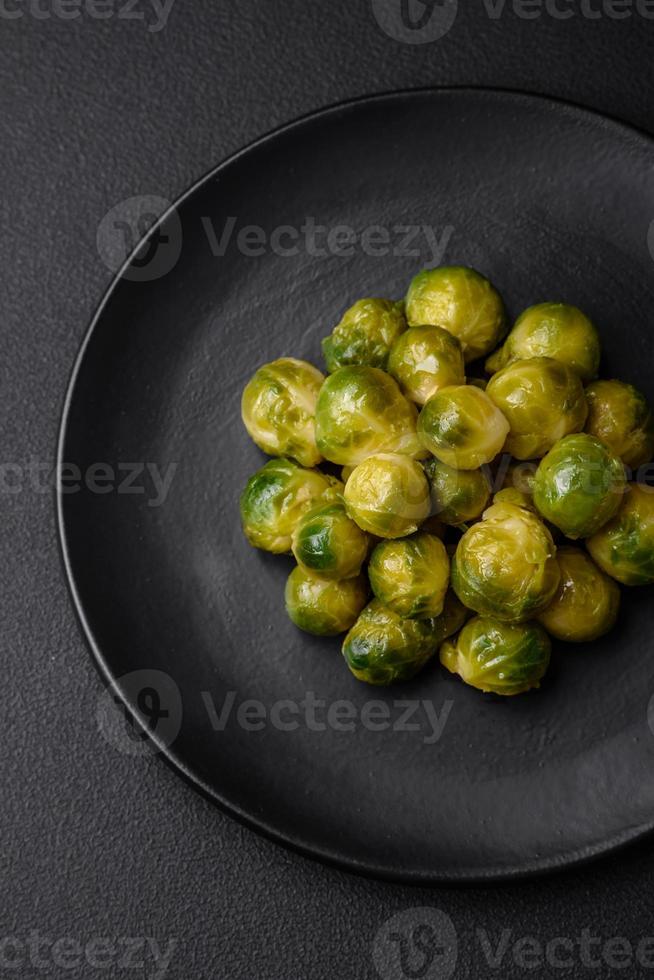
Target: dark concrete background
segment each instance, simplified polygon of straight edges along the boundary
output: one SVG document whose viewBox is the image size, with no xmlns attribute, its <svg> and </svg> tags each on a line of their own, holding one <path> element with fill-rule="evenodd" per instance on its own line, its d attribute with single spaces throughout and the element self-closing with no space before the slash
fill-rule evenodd
<svg viewBox="0 0 654 980">
<path fill-rule="evenodd" d="M 107 936 L 117 948 L 125 935 L 177 941 L 167 977 L 227 980 L 374 978 L 373 940 L 389 915 L 417 906 L 434 906 L 450 915 L 459 936 L 458 978 L 647 975 L 643 967 L 618 968 L 620 956 L 594 945 L 595 966 L 586 966 L 578 953 L 569 969 L 549 961 L 528 971 L 511 951 L 495 971 L 484 956 L 478 929 L 496 946 L 504 929 L 547 942 L 561 935 L 575 942 L 586 928 L 605 942 L 619 936 L 636 943 L 654 933 L 654 847 L 648 841 L 584 869 L 524 884 L 496 887 L 417 890 L 356 878 L 296 856 L 240 827 L 190 790 L 159 759 L 123 756 L 102 738 L 95 719 L 101 687 L 75 620 L 60 567 L 51 493 L 5 467 L 0 542 L 1 620 L 3 658 L 0 833 L 0 976 L 38 977 L 153 976 L 153 959 L 132 969 L 113 952 L 105 969 L 75 955 L 76 946 Z M 369 0 L 176 0 L 165 28 L 151 33 L 142 19 L 48 18 L 29 0 L 6 0 L 0 8 L 1 287 L 0 291 L 2 462 L 52 464 L 58 421 L 71 364 L 94 309 L 111 277 L 96 250 L 96 228 L 107 211 L 126 197 L 146 193 L 172 199 L 219 160 L 265 131 L 321 106 L 366 93 L 429 85 L 468 84 L 514 88 L 567 98 L 654 131 L 654 23 L 636 10 L 591 0 L 600 18 L 520 17 L 508 3 L 500 19 L 490 19 L 481 0 L 465 0 L 448 35 L 433 43 L 409 46 L 387 37 L 373 17 Z M 140 0 L 132 13 L 151 12 L 150 0 Z"/>
</svg>

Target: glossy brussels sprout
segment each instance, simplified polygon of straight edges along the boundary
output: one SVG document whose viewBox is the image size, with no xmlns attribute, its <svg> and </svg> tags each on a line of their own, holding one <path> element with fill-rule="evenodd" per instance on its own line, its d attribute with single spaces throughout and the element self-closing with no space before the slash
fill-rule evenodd
<svg viewBox="0 0 654 980">
<path fill-rule="evenodd" d="M 341 367 L 351 365 L 366 365 L 377 368 L 386 369 L 390 350 L 394 342 L 407 327 L 402 304 L 385 299 L 373 298 L 366 298 L 358 301 L 346 311 L 330 336 L 322 340 L 322 349 L 327 368 L 330 373 Z"/>
<path fill-rule="evenodd" d="M 550 357 L 574 370 L 583 381 L 589 381 L 597 376 L 600 357 L 600 346 L 597 331 L 591 321 L 576 307 L 561 303 L 541 303 L 526 309 L 516 321 L 502 348 L 494 353 L 486 362 L 486 371 L 494 373 L 513 361 L 539 357 Z"/>
<path fill-rule="evenodd" d="M 281 358 L 259 368 L 244 389 L 241 404 L 242 419 L 249 434 L 257 446 L 269 455 L 294 458 L 304 466 L 311 467 L 321 461 L 321 455 L 316 446 L 314 417 L 317 398 L 324 379 L 320 371 L 307 362 L 293 358 Z"/>
<path fill-rule="evenodd" d="M 342 466 L 355 466 L 373 453 L 388 452 L 400 453 L 419 457 L 423 451 L 416 434 L 417 409 L 402 394 L 394 379 L 379 369 L 363 366 L 341 367 L 328 377 L 321 388 L 316 407 L 316 440 L 319 451 L 327 459 Z"/>
<path fill-rule="evenodd" d="M 347 513 L 363 530 L 382 538 L 400 538 L 414 532 L 429 514 L 430 508 L 429 486 L 421 466 L 409 457 L 398 454 L 384 453 L 369 457 L 356 467 L 346 484 L 344 496 Z"/>
<path fill-rule="evenodd" d="M 585 434 L 569 435 L 558 442 L 540 463 L 534 481 L 534 501 L 540 514 L 572 539 L 585 538 L 591 536 L 614 515 L 620 506 L 626 483 L 623 466 L 619 458 L 595 437 Z"/>
<path fill-rule="evenodd" d="M 462 470 L 474 470 L 489 462 L 501 451 L 509 431 L 509 423 L 485 392 L 474 386 L 464 385 L 442 389 L 427 402 L 420 413 L 418 420 L 418 435 L 423 446 L 441 461 L 449 466 Z"/>
<path fill-rule="evenodd" d="M 343 503 L 339 501 L 320 505 L 306 514 L 295 528 L 292 539 L 292 551 L 299 565 L 324 577 L 339 579 L 349 578 L 359 574 L 363 563 L 367 557 L 369 545 L 369 538 L 347 514 Z"/>
<path fill-rule="evenodd" d="M 445 524 L 456 526 L 478 519 L 487 505 L 490 495 L 490 481 L 484 470 L 457 470 L 434 458 L 423 464 L 431 487 L 432 513 Z"/>
<path fill-rule="evenodd" d="M 417 326 L 409 329 L 398 338 L 392 347 L 388 363 L 388 370 L 397 380 L 407 398 L 421 405 L 443 387 L 465 384 L 465 370 L 462 350 L 458 340 L 446 330 L 437 326 Z"/>
<path fill-rule="evenodd" d="M 463 267 L 441 267 L 422 271 L 411 282 L 406 299 L 406 316 L 410 327 L 426 324 L 442 326 L 460 341 L 466 363 L 487 354 L 495 348 L 505 333 L 506 323 L 504 306 L 500 296 L 490 282 L 474 269 Z"/>
<path fill-rule="evenodd" d="M 297 566 L 291 573 L 286 583 L 285 594 L 286 611 L 292 621 L 298 628 L 313 634 L 323 636 L 335 635 L 350 630 L 366 603 L 368 596 L 368 590 L 365 576 L 361 575 L 343 580 L 336 580 L 315 574 L 304 568 Z"/>
<path fill-rule="evenodd" d="M 538 617 L 538 621 L 553 636 L 562 641 L 575 642 L 587 642 L 598 638 L 610 630 L 616 622 L 620 601 L 620 591 L 617 585 L 599 569 L 585 552 L 577 548 L 567 546 L 557 549 L 557 560 L 561 574 L 560 584 L 552 602 Z"/>
<path fill-rule="evenodd" d="M 293 532 L 304 515 L 320 501 L 336 500 L 344 488 L 341 482 L 314 469 L 304 469 L 291 460 L 276 459 L 270 461 L 249 479 L 240 499 L 240 512 L 244 532 L 249 542 L 255 547 L 275 553 L 290 552 Z"/>
<path fill-rule="evenodd" d="M 529 511 L 510 503 L 496 503 L 486 511 L 482 520 L 471 527 L 460 540 L 452 564 L 451 574 L 452 586 L 458 597 L 466 606 L 478 613 L 507 622 L 520 622 L 534 617 L 549 605 L 559 584 L 560 572 L 555 558 L 556 550 L 552 537 L 539 518 Z"/>
<path fill-rule="evenodd" d="M 585 542 L 595 561 L 605 573 L 625 585 L 634 586 L 654 583 L 654 488 L 633 483 L 629 486 L 617 515 Z"/>
<path fill-rule="evenodd" d="M 375 599 L 363 611 L 345 638 L 342 651 L 348 667 L 357 679 L 376 685 L 385 685 L 412 678 L 436 652 L 439 639 L 438 631 L 433 620 L 404 619 Z"/>
<path fill-rule="evenodd" d="M 487 394 L 508 420 L 511 429 L 504 449 L 519 460 L 527 460 L 542 457 L 560 439 L 568 434 L 581 431 L 586 421 L 588 409 L 582 384 L 578 376 L 573 370 L 551 358 L 538 357 L 527 360 L 515 361 L 494 375 L 487 387 Z"/>
<path fill-rule="evenodd" d="M 402 618 L 375 599 L 365 608 L 344 640 L 343 653 L 349 668 L 357 679 L 376 685 L 386 685 L 411 678 L 434 656 L 441 643 L 461 626 L 465 619 L 466 614 L 456 599 L 448 593 L 442 614 L 436 618 L 424 619 Z"/>
<path fill-rule="evenodd" d="M 516 695 L 538 687 L 548 667 L 551 653 L 551 644 L 546 632 L 537 623 L 511 624 L 488 617 L 477 616 L 466 624 L 455 641 L 445 642 L 440 651 L 440 662 L 452 673 L 458 674 L 466 684 L 486 692 L 509 696 Z"/>
<path fill-rule="evenodd" d="M 589 409 L 586 431 L 603 441 L 614 453 L 620 457 L 625 465 L 635 469 L 651 460 L 654 450 L 654 421 L 645 397 L 633 385 L 617 380 L 599 380 L 588 386 L 586 392 Z"/>
<path fill-rule="evenodd" d="M 373 550 L 368 568 L 370 583 L 377 599 L 401 617 L 416 619 L 432 618 L 441 615 L 449 582 L 450 562 L 444 545 L 440 539 L 428 533 L 419 532 L 410 537 L 380 542 Z"/>
</svg>

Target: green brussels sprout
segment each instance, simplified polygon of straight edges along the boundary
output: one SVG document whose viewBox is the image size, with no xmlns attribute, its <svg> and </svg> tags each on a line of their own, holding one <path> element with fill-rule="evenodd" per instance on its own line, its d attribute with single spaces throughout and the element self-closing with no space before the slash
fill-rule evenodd
<svg viewBox="0 0 654 980">
<path fill-rule="evenodd" d="M 618 513 L 595 534 L 587 540 L 586 544 L 594 560 L 605 573 L 625 585 L 634 586 L 654 583 L 654 488 L 633 483 L 628 488 Z"/>
<path fill-rule="evenodd" d="M 506 320 L 504 306 L 501 298 L 488 279 L 473 269 L 464 267 L 442 267 L 421 271 L 411 282 L 406 299 L 406 316 L 410 327 L 426 324 L 441 326 L 459 339 L 466 363 L 490 353 L 502 338 L 506 329 Z"/>
<path fill-rule="evenodd" d="M 583 387 L 578 375 L 570 368 L 551 358 L 538 357 L 513 362 L 493 376 L 487 387 L 487 394 L 508 420 L 511 429 L 505 444 L 506 451 L 521 461 L 544 456 L 555 443 L 568 434 L 581 431 L 585 425 L 588 409 Z"/>
<path fill-rule="evenodd" d="M 244 533 L 252 546 L 275 553 L 284 553 L 291 550 L 293 532 L 304 515 L 321 501 L 336 500 L 344 488 L 341 482 L 314 469 L 305 469 L 288 459 L 272 459 L 249 479 L 240 499 L 240 511 Z"/>
<path fill-rule="evenodd" d="M 241 404 L 242 418 L 248 433 L 258 447 L 266 453 L 273 456 L 295 458 L 302 466 L 311 467 L 319 463 L 322 457 L 316 446 L 314 417 L 318 395 L 325 378 L 319 370 L 307 362 L 293 358 L 281 358 L 259 368 L 244 389 Z"/>
<path fill-rule="evenodd" d="M 419 619 L 434 618 L 442 613 L 446 593 L 449 585 L 450 563 L 444 544 L 437 536 L 420 532 L 409 537 L 397 540 L 386 540 L 377 545 L 371 555 L 368 571 L 373 593 L 386 606 L 403 618 Z"/>
<path fill-rule="evenodd" d="M 358 575 L 368 554 L 369 538 L 347 514 L 343 503 L 339 501 L 320 505 L 307 513 L 295 528 L 292 538 L 292 551 L 299 565 L 324 577 L 339 579 L 345 579 Z"/>
<path fill-rule="evenodd" d="M 468 377 L 466 383 L 481 389 L 482 391 L 486 390 L 488 383 L 487 379 L 480 378 L 476 377 Z"/>
<path fill-rule="evenodd" d="M 604 444 L 594 437 L 586 434 L 575 434 L 561 439 L 540 462 L 534 481 L 534 499 L 538 512 L 571 539 L 590 537 L 618 511 L 626 485 L 623 464 Z"/>
<path fill-rule="evenodd" d="M 338 369 L 326 379 L 320 391 L 316 408 L 316 440 L 319 450 L 325 458 L 342 466 L 355 466 L 374 453 L 385 452 L 401 453 L 411 456 L 421 456 L 423 451 L 416 434 L 417 409 L 402 394 L 395 380 L 379 369 L 363 366 L 351 366 Z"/>
<path fill-rule="evenodd" d="M 462 350 L 458 340 L 446 330 L 437 326 L 416 326 L 410 328 L 396 340 L 391 350 L 388 362 L 388 371 L 398 382 L 405 396 L 414 402 L 422 405 L 439 390 L 448 386 L 465 384 L 465 369 Z"/>
<path fill-rule="evenodd" d="M 550 641 L 544 629 L 536 623 L 511 624 L 488 617 L 476 616 L 465 625 L 455 642 L 445 642 L 441 648 L 440 655 L 441 663 L 452 673 L 459 675 L 465 683 L 484 692 L 507 696 L 513 696 L 539 687 L 550 661 L 551 649 Z"/>
<path fill-rule="evenodd" d="M 452 586 L 459 599 L 468 607 L 478 613 L 507 622 L 520 622 L 534 617 L 549 605 L 559 584 L 560 574 L 555 558 L 556 548 L 549 532 L 537 516 L 522 507 L 509 503 L 495 503 L 484 513 L 483 520 L 473 525 L 460 540 L 453 559 L 451 573 Z"/>
<path fill-rule="evenodd" d="M 483 470 L 457 470 L 433 458 L 423 464 L 431 487 L 432 512 L 445 524 L 456 526 L 475 520 L 480 517 L 488 502 L 490 495 L 490 482 Z"/>
<path fill-rule="evenodd" d="M 588 386 L 585 393 L 590 408 L 585 431 L 601 440 L 629 467 L 636 468 L 650 461 L 654 452 L 654 421 L 645 397 L 633 385 L 617 380 L 599 380 Z"/>
<path fill-rule="evenodd" d="M 620 591 L 617 585 L 599 569 L 585 552 L 577 548 L 567 546 L 557 549 L 557 560 L 561 574 L 560 585 L 551 603 L 538 617 L 540 624 L 553 636 L 562 641 L 575 642 L 585 642 L 597 639 L 612 628 L 616 620 L 620 602 Z"/>
<path fill-rule="evenodd" d="M 429 514 L 430 508 L 429 486 L 421 466 L 409 457 L 400 454 L 380 453 L 369 457 L 356 467 L 345 486 L 344 499 L 348 515 L 364 530 L 381 538 L 400 538 L 414 532 Z"/>
<path fill-rule="evenodd" d="M 542 357 L 552 358 L 574 370 L 583 381 L 589 381 L 597 376 L 600 357 L 600 344 L 596 328 L 584 313 L 576 307 L 562 303 L 541 303 L 526 309 L 518 318 L 500 350 L 496 351 L 487 361 L 485 366 L 488 373 L 494 373 L 514 361 Z"/>
<path fill-rule="evenodd" d="M 366 298 L 358 301 L 345 312 L 341 320 L 333 330 L 331 335 L 322 341 L 322 349 L 328 371 L 333 372 L 339 368 L 350 365 L 365 365 L 377 368 L 386 369 L 389 353 L 393 344 L 406 327 L 403 304 L 377 298 Z"/>
<path fill-rule="evenodd" d="M 368 590 L 365 576 L 361 575 L 343 580 L 337 580 L 318 575 L 298 565 L 291 573 L 285 586 L 285 603 L 288 616 L 297 627 L 307 632 L 321 636 L 335 635 L 349 630 L 356 621 L 368 598 Z"/>
<path fill-rule="evenodd" d="M 411 678 L 434 656 L 441 642 L 462 626 L 466 614 L 456 599 L 448 593 L 442 614 L 438 617 L 427 619 L 410 619 L 401 617 L 376 599 L 367 605 L 345 638 L 342 651 L 348 667 L 357 679 L 375 685 L 386 685 Z"/>
<path fill-rule="evenodd" d="M 422 409 L 418 418 L 418 435 L 422 445 L 442 462 L 459 470 L 474 470 L 491 461 L 502 449 L 509 431 L 509 423 L 485 392 L 474 386 L 463 385 L 444 388 L 431 398 Z"/>
</svg>

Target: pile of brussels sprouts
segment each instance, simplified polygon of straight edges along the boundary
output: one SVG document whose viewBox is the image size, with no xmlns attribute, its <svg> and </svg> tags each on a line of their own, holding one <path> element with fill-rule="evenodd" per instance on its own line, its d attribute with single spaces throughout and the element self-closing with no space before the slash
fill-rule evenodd
<svg viewBox="0 0 654 980">
<path fill-rule="evenodd" d="M 442 665 L 481 691 L 512 696 L 538 686 L 550 662 L 550 636 L 569 642 L 593 641 L 614 626 L 621 596 L 617 584 L 640 585 L 654 582 L 654 488 L 627 480 L 654 454 L 654 423 L 644 396 L 631 385 L 618 380 L 597 380 L 601 350 L 595 325 L 577 308 L 561 303 L 542 303 L 525 310 L 508 333 L 504 304 L 491 282 L 471 268 L 445 267 L 421 271 L 411 282 L 405 301 L 365 298 L 350 307 L 322 344 L 328 375 L 305 361 L 284 357 L 260 368 L 248 383 L 242 397 L 242 419 L 255 444 L 273 458 L 251 477 L 240 499 L 243 529 L 251 545 L 275 553 L 292 553 L 297 563 L 286 584 L 287 614 L 298 627 L 316 635 L 347 633 L 341 650 L 355 677 L 372 684 L 387 684 L 414 676 L 438 651 Z M 467 365 L 482 358 L 486 361 L 466 378 Z"/>
</svg>

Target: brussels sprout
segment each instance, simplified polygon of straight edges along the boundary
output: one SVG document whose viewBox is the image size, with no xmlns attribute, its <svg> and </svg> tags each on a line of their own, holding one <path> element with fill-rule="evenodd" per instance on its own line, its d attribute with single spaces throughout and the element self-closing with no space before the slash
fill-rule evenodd
<svg viewBox="0 0 654 980">
<path fill-rule="evenodd" d="M 546 633 L 537 623 L 511 624 L 488 617 L 476 616 L 465 625 L 455 642 L 445 642 L 441 648 L 440 655 L 441 663 L 452 673 L 458 674 L 466 684 L 486 692 L 509 696 L 516 695 L 538 687 L 548 667 L 551 653 L 551 643 Z"/>
<path fill-rule="evenodd" d="M 557 560 L 561 574 L 560 584 L 552 602 L 538 617 L 538 621 L 548 632 L 559 640 L 571 642 L 587 642 L 598 638 L 610 630 L 616 622 L 620 600 L 620 590 L 612 580 L 602 573 L 587 554 L 578 548 L 566 546 L 557 549 Z"/>
<path fill-rule="evenodd" d="M 359 574 L 368 553 L 369 543 L 368 536 L 348 517 L 342 501 L 320 505 L 307 513 L 293 531 L 292 546 L 293 553 L 300 566 L 328 578 L 345 579 Z"/>
<path fill-rule="evenodd" d="M 572 539 L 589 537 L 611 518 L 619 508 L 626 484 L 623 466 L 619 458 L 595 437 L 585 434 L 563 437 L 540 462 L 534 481 L 534 501 L 540 514 Z"/>
<path fill-rule="evenodd" d="M 574 370 L 584 382 L 597 377 L 600 357 L 600 345 L 596 329 L 590 320 L 576 307 L 561 303 L 541 303 L 525 310 L 516 321 L 503 346 L 488 359 L 485 366 L 488 373 L 494 373 L 513 361 L 541 357 L 552 358 Z"/>
<path fill-rule="evenodd" d="M 291 573 L 285 586 L 285 603 L 288 616 L 297 627 L 307 632 L 322 636 L 335 635 L 349 630 L 356 621 L 368 598 L 368 590 L 365 576 L 361 575 L 343 580 L 336 580 L 318 575 L 298 566 Z"/>
<path fill-rule="evenodd" d="M 344 496 L 347 513 L 363 530 L 382 538 L 400 538 L 414 532 L 430 512 L 430 499 L 428 482 L 420 465 L 408 457 L 399 454 L 383 453 L 369 457 L 356 467 L 346 484 Z"/>
<path fill-rule="evenodd" d="M 402 394 L 395 380 L 381 370 L 364 366 L 351 366 L 338 369 L 327 378 L 320 391 L 316 408 L 316 439 L 319 450 L 325 458 L 342 466 L 355 466 L 374 453 L 385 452 L 403 453 L 413 457 L 424 454 L 416 433 L 417 410 Z"/>
<path fill-rule="evenodd" d="M 402 618 L 375 599 L 365 608 L 345 638 L 343 645 L 343 654 L 350 669 L 357 679 L 376 685 L 386 685 L 411 678 L 433 657 L 443 640 L 457 630 L 465 619 L 465 614 L 455 598 L 448 593 L 442 614 L 436 618 L 426 619 L 414 619 Z"/>
<path fill-rule="evenodd" d="M 371 555 L 368 571 L 371 585 L 376 598 L 401 617 L 416 619 L 432 618 L 441 615 L 449 582 L 450 564 L 445 547 L 440 539 L 428 533 L 419 532 L 410 537 L 392 541 L 384 541 L 377 545 Z"/>
<path fill-rule="evenodd" d="M 581 380 L 573 370 L 551 358 L 538 357 L 513 362 L 493 376 L 487 387 L 487 394 L 504 415 L 510 424 L 510 430 L 505 447 L 506 451 L 518 459 L 525 460 L 542 457 L 563 436 L 583 430 L 588 409 Z"/>
<path fill-rule="evenodd" d="M 506 330 L 505 310 L 501 298 L 490 282 L 474 269 L 463 267 L 441 267 L 424 270 L 417 275 L 410 284 L 406 299 L 406 316 L 410 327 L 426 324 L 442 326 L 460 341 L 466 363 L 490 353 L 498 343 Z"/>
<path fill-rule="evenodd" d="M 592 557 L 604 572 L 625 585 L 634 586 L 654 583 L 654 488 L 633 483 L 629 486 L 617 515 L 585 542 Z"/>
<path fill-rule="evenodd" d="M 519 622 L 534 617 L 550 603 L 559 584 L 560 574 L 555 557 L 556 549 L 550 533 L 535 515 L 521 507 L 508 503 L 493 504 L 484 514 L 483 520 L 470 528 L 460 540 L 452 563 L 451 578 L 453 588 L 460 600 L 475 612 L 509 622 Z"/>
<path fill-rule="evenodd" d="M 240 512 L 244 532 L 249 542 L 255 547 L 275 553 L 290 552 L 293 531 L 303 516 L 320 501 L 337 499 L 344 487 L 341 482 L 316 470 L 304 469 L 291 460 L 275 459 L 270 461 L 249 479 L 240 499 Z"/>
<path fill-rule="evenodd" d="M 477 519 L 482 513 L 488 502 L 490 494 L 490 482 L 483 470 L 457 470 L 436 459 L 430 459 L 423 465 L 431 486 L 432 510 L 444 524 L 456 526 Z"/>
<path fill-rule="evenodd" d="M 617 380 L 599 380 L 588 386 L 586 390 L 589 412 L 586 431 L 603 441 L 629 467 L 636 468 L 650 461 L 654 452 L 654 421 L 645 397 L 633 385 Z"/>
<path fill-rule="evenodd" d="M 406 397 L 421 405 L 443 387 L 465 384 L 465 370 L 462 350 L 458 340 L 446 330 L 437 326 L 417 326 L 409 329 L 396 340 L 392 348 L 388 362 L 388 371 L 399 383 Z"/>
<path fill-rule="evenodd" d="M 488 384 L 488 380 L 486 379 L 475 377 L 467 377 L 467 384 L 474 386 L 481 389 L 482 391 L 486 390 Z"/>
<path fill-rule="evenodd" d="M 392 344 L 407 327 L 403 309 L 403 303 L 396 303 L 386 299 L 366 298 L 358 301 L 346 311 L 330 336 L 322 340 L 322 349 L 328 371 L 333 372 L 341 367 L 351 365 L 364 365 L 385 369 Z"/>
<path fill-rule="evenodd" d="M 473 386 L 464 385 L 442 389 L 428 401 L 421 411 L 418 420 L 418 435 L 424 447 L 445 464 L 461 470 L 474 470 L 491 461 L 501 450 L 509 431 L 509 423 L 485 392 Z"/>
<path fill-rule="evenodd" d="M 325 376 L 310 363 L 292 358 L 281 358 L 259 368 L 244 389 L 241 404 L 242 418 L 249 435 L 260 449 L 272 456 L 292 457 L 305 466 L 310 467 L 319 463 L 322 457 L 316 446 L 314 417 L 317 398 Z"/>
</svg>

